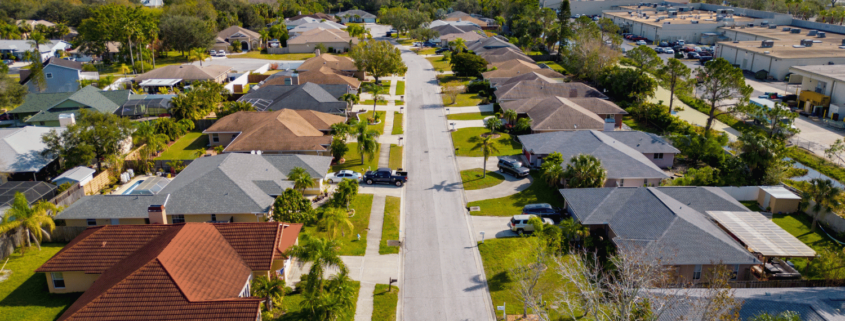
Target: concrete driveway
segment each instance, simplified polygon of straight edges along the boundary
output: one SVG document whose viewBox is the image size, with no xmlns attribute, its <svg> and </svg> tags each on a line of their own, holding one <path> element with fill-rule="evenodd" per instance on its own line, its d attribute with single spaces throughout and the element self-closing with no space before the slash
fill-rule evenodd
<svg viewBox="0 0 845 321">
<path fill-rule="evenodd" d="M 481 189 L 464 191 L 468 202 L 472 202 L 481 200 L 499 198 L 509 196 L 520 192 L 530 187 L 532 183 L 531 175 L 525 178 L 518 178 L 506 173 L 499 173 L 505 177 L 505 181 L 492 187 Z"/>
<path fill-rule="evenodd" d="M 472 216 L 473 234 L 477 242 L 482 240 L 481 232 L 484 232 L 484 239 L 514 237 L 518 236 L 518 234 L 508 229 L 507 224 L 512 217 L 484 216 Z"/>
</svg>

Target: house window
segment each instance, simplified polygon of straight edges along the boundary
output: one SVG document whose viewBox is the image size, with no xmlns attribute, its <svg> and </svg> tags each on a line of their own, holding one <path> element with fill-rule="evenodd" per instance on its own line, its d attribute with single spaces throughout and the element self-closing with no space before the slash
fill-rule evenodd
<svg viewBox="0 0 845 321">
<path fill-rule="evenodd" d="M 218 134 L 214 133 L 213 135 L 212 133 L 212 142 L 219 142 L 219 138 Z"/>
<path fill-rule="evenodd" d="M 211 220 L 212 222 L 216 222 L 217 220 L 216 214 L 211 214 Z"/>
<path fill-rule="evenodd" d="M 90 226 L 95 226 L 97 225 L 96 220 L 97 219 L 87 219 L 87 225 Z"/>
<path fill-rule="evenodd" d="M 53 74 L 51 73 L 46 73 L 45 75 L 46 79 L 51 79 L 53 78 Z"/>
<path fill-rule="evenodd" d="M 40 126 L 45 126 L 45 122 L 41 121 L 39 123 Z"/>
<path fill-rule="evenodd" d="M 112 219 L 110 220 L 111 225 L 119 225 L 119 219 Z"/>
<path fill-rule="evenodd" d="M 53 272 L 52 271 L 51 276 L 53 283 L 53 287 L 56 289 L 64 289 L 65 287 L 65 282 L 63 278 L 63 274 L 60 272 Z"/>
<path fill-rule="evenodd" d="M 184 216 L 185 215 L 172 215 L 172 220 L 173 224 L 184 223 L 185 223 Z"/>
<path fill-rule="evenodd" d="M 731 276 L 731 280 L 735 280 L 737 279 L 740 266 L 739 264 L 735 264 L 733 267 L 733 270 Z"/>
<path fill-rule="evenodd" d="M 662 159 L 664 158 L 664 154 L 662 153 L 655 153 L 653 157 L 655 159 Z"/>
<path fill-rule="evenodd" d="M 697 280 L 701 279 L 702 265 L 695 265 L 693 276 L 693 280 Z"/>
</svg>

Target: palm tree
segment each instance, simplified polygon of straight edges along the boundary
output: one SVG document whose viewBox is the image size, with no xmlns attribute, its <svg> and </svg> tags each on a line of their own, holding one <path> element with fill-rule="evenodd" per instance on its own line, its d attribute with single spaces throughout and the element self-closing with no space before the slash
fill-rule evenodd
<svg viewBox="0 0 845 321">
<path fill-rule="evenodd" d="M 131 68 L 126 65 L 127 64 L 122 63 L 118 68 L 117 72 L 125 74 L 124 75 L 124 79 L 125 77 L 126 79 L 127 73 L 129 73 L 133 70 Z"/>
<path fill-rule="evenodd" d="M 322 293 L 325 270 L 331 268 L 338 268 L 345 269 L 345 266 L 338 253 L 340 245 L 337 241 L 313 237 L 308 234 L 303 234 L 300 239 L 300 244 L 293 246 L 286 251 L 287 256 L 296 258 L 300 266 L 310 262 L 312 264 L 307 277 L 306 287 L 309 292 L 317 292 Z"/>
<path fill-rule="evenodd" d="M 531 126 L 531 122 L 530 118 L 521 118 L 519 119 L 518 119 L 514 127 L 514 129 L 518 132 L 522 133 L 527 132 L 530 130 Z"/>
<path fill-rule="evenodd" d="M 31 25 L 26 21 L 25 20 L 21 20 L 18 24 L 18 28 L 21 34 L 26 38 L 28 38 L 29 34 L 33 31 L 32 25 Z"/>
<path fill-rule="evenodd" d="M 30 207 L 29 203 L 24 194 L 16 192 L 11 207 L 7 209 L 0 221 L 0 234 L 4 234 L 20 227 L 24 227 L 27 247 L 31 246 L 30 238 L 34 239 L 39 250 L 41 249 L 40 245 L 42 238 L 45 233 L 48 237 L 55 227 L 52 216 L 61 211 L 61 208 L 57 207 L 53 204 L 42 200 Z"/>
<path fill-rule="evenodd" d="M 324 311 L 324 320 L 352 319 L 354 317 L 356 300 L 355 300 L 357 292 L 353 286 L 352 280 L 348 274 L 348 269 L 343 269 L 327 282 L 328 294 Z"/>
<path fill-rule="evenodd" d="M 195 48 L 190 51 L 188 58 L 188 60 L 192 62 L 196 60 L 200 62 L 200 66 L 202 66 L 202 62 L 209 57 L 209 56 L 205 49 L 201 48 Z"/>
<path fill-rule="evenodd" d="M 262 47 L 266 48 L 266 45 L 267 43 L 270 39 L 270 35 L 269 31 L 266 28 L 259 31 L 259 38 L 261 41 L 261 43 Z"/>
<path fill-rule="evenodd" d="M 364 83 L 364 89 L 372 93 L 374 106 L 373 112 L 374 118 L 376 111 L 376 106 L 379 101 L 385 101 L 383 95 L 388 93 L 389 89 L 385 89 L 384 87 L 379 84 L 373 83 Z"/>
<path fill-rule="evenodd" d="M 369 155 L 369 160 L 373 159 L 378 148 L 377 138 L 381 135 L 375 129 L 369 129 L 367 122 L 357 122 L 354 129 L 356 134 L 357 147 L 359 154 L 361 157 L 361 164 L 364 164 L 364 158 L 365 154 Z"/>
<path fill-rule="evenodd" d="M 293 181 L 294 185 L 294 189 L 299 191 L 301 194 L 307 188 L 315 186 L 315 183 L 312 176 L 304 169 L 300 167 L 294 167 L 289 174 L 288 177 L 289 180 Z"/>
<path fill-rule="evenodd" d="M 453 41 L 449 41 L 449 46 L 457 53 L 461 53 L 462 51 L 467 50 L 467 47 L 465 42 L 464 39 L 458 38 Z"/>
<path fill-rule="evenodd" d="M 548 166 L 544 166 L 542 174 L 546 181 L 549 186 L 556 187 L 559 183 L 565 176 L 565 171 L 562 165 L 558 164 L 553 164 Z"/>
<path fill-rule="evenodd" d="M 359 97 L 357 94 L 347 93 L 339 97 L 339 100 L 344 101 L 347 103 L 347 113 L 352 110 L 353 105 L 359 103 Z"/>
<path fill-rule="evenodd" d="M 829 211 L 840 206 L 839 199 L 844 191 L 841 188 L 834 186 L 831 180 L 827 179 L 814 178 L 810 180 L 810 186 L 806 191 L 802 192 L 802 209 L 807 209 L 810 199 L 815 203 L 812 208 L 813 213 L 810 214 L 813 216 L 812 227 L 812 231 L 815 231 L 819 218 L 823 217 Z"/>
<path fill-rule="evenodd" d="M 507 123 L 512 125 L 514 121 L 516 121 L 518 116 L 517 115 L 516 111 L 512 109 L 509 109 L 504 111 L 502 115 L 505 120 L 509 122 Z"/>
<path fill-rule="evenodd" d="M 330 207 L 324 211 L 322 220 L 320 222 L 323 228 L 330 234 L 333 240 L 339 230 L 344 237 L 345 235 L 344 231 L 348 229 L 349 233 L 353 233 L 354 229 L 354 225 L 349 219 L 349 215 L 347 211 L 343 209 L 335 207 Z"/>
<path fill-rule="evenodd" d="M 169 138 L 167 135 L 157 132 L 155 124 L 151 121 L 144 121 L 140 122 L 135 122 L 135 130 L 132 135 L 136 140 L 136 145 L 141 144 L 145 144 L 149 147 L 150 157 L 154 153 L 156 153 L 164 148 Z"/>
<path fill-rule="evenodd" d="M 580 154 L 571 158 L 566 168 L 564 175 L 567 181 L 567 187 L 574 188 L 598 188 L 605 185 L 607 171 L 601 166 L 601 161 L 591 155 Z"/>
<path fill-rule="evenodd" d="M 502 123 L 501 120 L 495 117 L 491 117 L 493 118 L 489 118 L 484 121 L 485 127 L 488 129 L 490 129 L 490 133 L 491 135 L 495 134 L 495 130 L 500 127 L 501 127 Z"/>
<path fill-rule="evenodd" d="M 253 280 L 252 287 L 252 295 L 255 296 L 265 298 L 265 307 L 268 311 L 273 309 L 273 299 L 283 297 L 285 293 L 285 280 L 278 278 L 280 277 L 274 271 L 269 278 L 263 275 Z"/>
<path fill-rule="evenodd" d="M 497 146 L 496 148 L 497 142 L 493 139 L 492 134 L 484 137 L 474 136 L 469 141 L 477 144 L 470 150 L 481 150 L 484 158 L 483 171 L 483 177 L 481 178 L 486 178 L 486 166 L 488 158 L 494 153 L 499 153 Z"/>
<path fill-rule="evenodd" d="M 49 42 L 44 35 L 45 34 L 39 33 L 31 33 L 30 36 L 29 44 L 36 52 L 40 53 L 40 46 L 49 43 Z"/>
</svg>

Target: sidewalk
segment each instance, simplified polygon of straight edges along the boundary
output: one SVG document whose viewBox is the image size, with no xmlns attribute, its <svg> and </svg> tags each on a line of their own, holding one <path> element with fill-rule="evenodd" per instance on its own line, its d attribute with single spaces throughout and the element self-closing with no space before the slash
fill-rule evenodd
<svg viewBox="0 0 845 321">
<path fill-rule="evenodd" d="M 707 119 L 707 115 L 685 104 L 675 96 L 673 107 L 673 112 L 677 106 L 681 106 L 684 110 L 679 110 L 676 115 L 677 117 L 694 125 L 703 127 L 706 126 Z M 712 127 L 714 130 L 726 132 L 731 142 L 732 141 L 736 141 L 740 133 L 736 130 L 718 120 L 714 120 Z M 670 94 L 669 90 L 658 86 L 654 97 L 650 99 L 650 102 L 657 103 L 662 100 L 664 105 L 668 105 Z"/>
</svg>

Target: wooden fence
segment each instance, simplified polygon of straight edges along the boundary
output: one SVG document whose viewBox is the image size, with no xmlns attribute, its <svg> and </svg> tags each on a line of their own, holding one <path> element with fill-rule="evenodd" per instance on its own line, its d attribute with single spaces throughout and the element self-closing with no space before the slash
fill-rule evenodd
<svg viewBox="0 0 845 321">
<path fill-rule="evenodd" d="M 194 121 L 195 126 L 194 131 L 202 131 L 212 126 L 217 120 L 218 119 L 200 119 Z"/>
<path fill-rule="evenodd" d="M 146 144 L 142 144 L 142 145 L 135 149 L 129 152 L 124 159 L 124 160 L 128 161 L 131 160 L 135 160 L 140 159 L 140 152 L 142 148 L 146 146 Z"/>
<path fill-rule="evenodd" d="M 73 185 L 68 189 L 48 201 L 57 206 L 68 206 L 84 196 L 85 196 L 85 191 L 78 183 Z"/>
<path fill-rule="evenodd" d="M 53 242 L 57 242 L 66 243 L 71 241 L 80 234 L 85 231 L 89 227 L 85 226 L 56 226 L 51 236 Z"/>
<path fill-rule="evenodd" d="M 269 75 L 255 74 L 249 74 L 248 77 L 248 83 L 258 83 L 265 80 L 270 77 Z"/>
<path fill-rule="evenodd" d="M 104 187 L 110 183 L 110 170 L 105 170 L 98 174 L 89 182 L 84 186 L 84 191 L 86 195 L 93 195 L 98 193 Z"/>
</svg>

